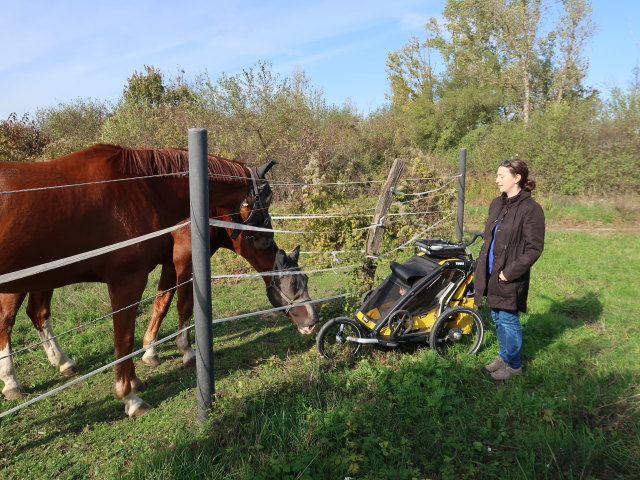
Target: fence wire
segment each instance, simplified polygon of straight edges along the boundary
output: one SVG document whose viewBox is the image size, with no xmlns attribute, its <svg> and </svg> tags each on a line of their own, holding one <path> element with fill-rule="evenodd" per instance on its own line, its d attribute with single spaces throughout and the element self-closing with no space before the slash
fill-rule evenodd
<svg viewBox="0 0 640 480">
<path fill-rule="evenodd" d="M 164 343 L 191 329 L 195 325 L 190 325 L 123 357 L 103 366 L 23 403 L 0 414 L 0 419 L 70 387 L 160 344 Z M 25 347 L 1 358 L 1 360 L 34 348 L 47 342 L 87 327 L 126 309 L 136 307 L 191 282 L 187 281 L 128 306 L 67 330 L 48 339 Z M 212 275 L 210 279 L 244 278 L 283 275 L 298 275 L 351 269 L 362 267 L 363 263 L 337 267 L 292 271 L 274 271 L 257 273 Z M 74 262 L 90 258 L 89 254 L 99 255 L 170 232 L 188 225 L 188 221 L 182 224 L 104 248 L 108 250 L 99 249 L 74 256 Z M 146 176 L 96 182 L 92 182 L 0 192 L 0 195 L 15 194 L 60 188 L 80 187 L 98 184 L 180 175 L 187 176 L 188 172 Z M 402 249 L 452 216 L 452 212 L 436 211 L 408 212 L 389 213 L 388 216 L 404 216 L 448 213 L 445 216 L 398 247 L 373 257 L 377 259 L 382 258 Z M 384 183 L 380 181 L 314 183 L 298 183 L 270 180 L 271 185 L 302 187 L 345 188 Z M 396 196 L 404 197 L 413 196 L 418 197 L 407 201 L 397 201 L 400 205 L 439 196 L 450 195 L 452 191 L 437 193 L 445 189 L 446 185 L 428 191 L 411 193 L 393 191 Z M 69 258 L 0 276 L 0 283 L 26 277 L 26 270 L 39 272 L 58 267 L 50 264 L 72 259 Z M 329 214 L 314 215 L 294 214 L 275 214 L 271 217 L 275 220 L 293 220 L 344 217 L 344 214 Z M 290 306 L 284 306 L 213 320 L 214 324 L 285 310 Z M 336 231 L 297 231 L 266 229 L 249 227 L 242 229 L 283 233 L 310 234 L 331 233 Z M 300 305 L 320 303 L 352 295 L 355 293 L 346 293 L 300 303 Z M 459 175 L 452 176 L 403 179 L 404 181 L 455 180 Z M 337 253 L 365 253 L 361 251 L 336 251 L 322 252 L 336 258 Z M 218 221 L 217 225 L 232 228 L 239 228 L 239 224 Z M 365 217 L 373 217 L 368 213 L 375 208 L 353 214 Z M 366 230 L 379 225 L 370 225 L 357 230 Z M 219 177 L 233 177 L 228 175 L 210 175 Z M 10 277 L 15 274 L 23 275 L 19 277 Z"/>
</svg>

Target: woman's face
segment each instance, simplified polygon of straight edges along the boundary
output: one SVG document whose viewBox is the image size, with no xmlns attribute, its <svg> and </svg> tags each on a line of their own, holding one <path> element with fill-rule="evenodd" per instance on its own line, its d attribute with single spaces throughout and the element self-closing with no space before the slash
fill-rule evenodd
<svg viewBox="0 0 640 480">
<path fill-rule="evenodd" d="M 517 174 L 513 175 L 510 168 L 504 166 L 500 166 L 497 171 L 496 183 L 501 193 L 505 193 L 509 197 L 515 196 L 519 193 L 521 189 L 518 183 L 521 179 L 521 175 Z"/>
</svg>

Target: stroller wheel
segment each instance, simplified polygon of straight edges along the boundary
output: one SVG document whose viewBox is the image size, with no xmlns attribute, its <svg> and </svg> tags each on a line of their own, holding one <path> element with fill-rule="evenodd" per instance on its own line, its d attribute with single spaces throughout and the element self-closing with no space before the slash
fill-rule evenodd
<svg viewBox="0 0 640 480">
<path fill-rule="evenodd" d="M 462 355 L 471 354 L 475 354 L 480 349 L 484 336 L 484 325 L 480 315 L 475 309 L 468 307 L 461 306 L 448 309 L 436 320 L 432 328 L 430 336 L 430 347 L 435 350 L 437 354 L 443 358 L 452 359 Z"/>
<path fill-rule="evenodd" d="M 324 357 L 330 360 L 334 360 L 341 357 L 346 357 L 355 355 L 361 347 L 361 344 L 348 339 L 348 337 L 357 338 L 363 338 L 363 333 L 357 321 L 347 317 L 337 317 L 324 324 L 317 335 L 316 344 L 319 351 Z"/>
</svg>

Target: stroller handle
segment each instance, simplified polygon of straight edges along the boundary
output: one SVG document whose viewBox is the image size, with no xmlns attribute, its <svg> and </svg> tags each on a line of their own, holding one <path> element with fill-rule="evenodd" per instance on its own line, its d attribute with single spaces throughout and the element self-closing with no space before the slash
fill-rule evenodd
<svg viewBox="0 0 640 480">
<path fill-rule="evenodd" d="M 479 238 L 484 238 L 484 233 L 475 233 L 471 240 L 467 242 L 461 243 L 462 246 L 467 247 L 473 244 Z"/>
</svg>

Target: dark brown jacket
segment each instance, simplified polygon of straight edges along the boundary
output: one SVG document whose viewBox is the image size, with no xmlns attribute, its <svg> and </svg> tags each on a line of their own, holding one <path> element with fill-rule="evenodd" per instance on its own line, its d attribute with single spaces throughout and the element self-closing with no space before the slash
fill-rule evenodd
<svg viewBox="0 0 640 480">
<path fill-rule="evenodd" d="M 476 305 L 481 306 L 483 296 L 487 296 L 487 306 L 494 308 L 526 312 L 531 267 L 543 252 L 545 228 L 544 214 L 540 205 L 533 199 L 529 191 L 521 191 L 518 195 L 508 198 L 505 194 L 493 200 L 489 208 L 489 214 L 484 233 L 484 243 L 477 260 L 474 280 Z M 487 265 L 489 249 L 493 236 L 493 227 L 500 221 L 496 234 L 492 275 L 488 278 Z M 507 279 L 506 282 L 499 280 L 500 270 Z"/>
</svg>

